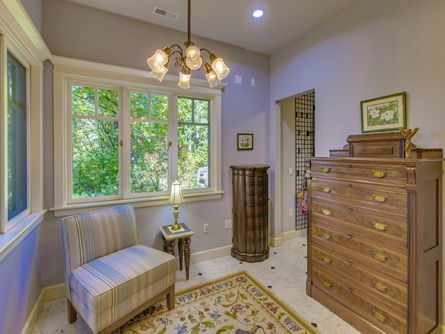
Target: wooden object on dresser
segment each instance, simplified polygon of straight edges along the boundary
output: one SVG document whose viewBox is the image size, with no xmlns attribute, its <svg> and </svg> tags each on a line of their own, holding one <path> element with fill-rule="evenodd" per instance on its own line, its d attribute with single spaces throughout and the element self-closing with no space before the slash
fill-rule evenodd
<svg viewBox="0 0 445 334">
<path fill-rule="evenodd" d="M 232 172 L 233 200 L 233 206 L 232 210 L 233 216 L 233 246 L 231 252 L 232 256 L 239 260 L 249 262 L 259 262 L 269 258 L 268 233 L 268 176 L 267 171 L 270 166 L 262 165 L 246 165 L 244 166 L 231 166 Z"/>
<path fill-rule="evenodd" d="M 442 149 L 426 150 L 414 149 L 412 158 L 397 157 L 403 150 L 403 140 L 389 133 L 389 143 L 385 143 L 383 139 L 386 134 L 373 135 L 370 142 L 366 141 L 368 134 L 348 137 L 350 157 L 313 158 L 307 161 L 308 203 L 308 262 L 307 293 L 364 333 L 395 333 L 423 334 L 440 332 L 440 317 L 444 311 L 440 301 L 441 296 L 442 210 Z M 378 149 L 360 150 L 367 147 L 393 147 L 393 157 L 386 148 L 382 156 Z M 400 141 L 400 151 L 394 144 L 395 140 Z M 376 146 L 374 141 L 377 136 L 381 142 Z M 367 157 L 353 156 L 359 152 Z M 425 154 L 433 158 L 421 159 Z"/>
</svg>

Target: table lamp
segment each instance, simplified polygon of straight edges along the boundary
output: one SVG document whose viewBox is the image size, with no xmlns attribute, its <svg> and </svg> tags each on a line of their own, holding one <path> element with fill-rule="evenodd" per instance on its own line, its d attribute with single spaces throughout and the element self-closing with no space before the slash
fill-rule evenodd
<svg viewBox="0 0 445 334">
<path fill-rule="evenodd" d="M 181 226 L 178 223 L 179 209 L 179 205 L 183 203 L 184 201 L 182 194 L 181 187 L 181 183 L 177 180 L 171 184 L 171 192 L 169 200 L 169 202 L 173 207 L 174 223 L 170 228 L 171 231 L 177 231 L 181 230 Z"/>
</svg>

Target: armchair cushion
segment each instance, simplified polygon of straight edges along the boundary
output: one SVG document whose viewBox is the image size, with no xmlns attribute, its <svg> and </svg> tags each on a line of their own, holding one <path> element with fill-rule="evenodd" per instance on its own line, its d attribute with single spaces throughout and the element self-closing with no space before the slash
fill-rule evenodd
<svg viewBox="0 0 445 334">
<path fill-rule="evenodd" d="M 155 249 L 142 245 L 135 245 L 91 261 L 82 265 L 69 273 L 68 280 L 72 303 L 94 332 L 100 331 L 174 284 L 176 276 L 176 262 L 173 256 Z"/>
</svg>

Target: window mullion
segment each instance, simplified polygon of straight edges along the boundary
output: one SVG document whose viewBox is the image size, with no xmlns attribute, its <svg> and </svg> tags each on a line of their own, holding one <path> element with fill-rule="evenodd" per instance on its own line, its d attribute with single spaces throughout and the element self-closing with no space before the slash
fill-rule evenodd
<svg viewBox="0 0 445 334">
<path fill-rule="evenodd" d="M 169 97 L 169 140 L 171 143 L 169 153 L 169 177 L 170 181 L 169 186 L 174 180 L 178 179 L 178 124 L 177 115 L 178 103 L 176 94 Z"/>
<path fill-rule="evenodd" d="M 128 198 L 130 194 L 130 171 L 131 167 L 130 163 L 131 151 L 130 144 L 131 146 L 130 113 L 130 91 L 124 87 L 122 97 L 121 117 L 122 121 L 122 136 L 123 146 L 121 146 L 122 166 L 122 180 L 121 180 L 123 192 L 123 198 Z"/>
</svg>

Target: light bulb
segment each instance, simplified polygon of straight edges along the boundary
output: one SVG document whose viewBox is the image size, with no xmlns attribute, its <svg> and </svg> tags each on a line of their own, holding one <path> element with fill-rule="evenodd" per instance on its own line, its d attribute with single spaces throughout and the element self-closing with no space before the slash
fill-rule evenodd
<svg viewBox="0 0 445 334">
<path fill-rule="evenodd" d="M 217 87 L 220 83 L 220 82 L 216 74 L 208 63 L 205 64 L 206 73 L 206 77 L 208 81 L 210 87 L 213 88 Z"/>
<path fill-rule="evenodd" d="M 225 64 L 222 58 L 216 58 L 216 59 L 212 61 L 212 66 L 211 64 L 212 69 L 216 72 L 217 75 L 219 80 L 222 80 L 228 76 L 230 72 L 230 70 Z"/>
<path fill-rule="evenodd" d="M 186 64 L 189 69 L 193 70 L 197 70 L 201 67 L 203 62 L 202 57 L 197 58 L 199 59 L 193 61 L 188 58 L 186 58 Z"/>
<path fill-rule="evenodd" d="M 178 86 L 183 89 L 189 89 L 190 87 L 190 85 L 191 75 L 189 70 L 185 68 L 183 68 L 179 75 L 179 77 Z"/>
<path fill-rule="evenodd" d="M 166 66 L 162 66 L 159 70 L 154 70 L 151 72 L 152 76 L 158 80 L 160 82 L 164 81 L 163 80 L 163 79 L 168 71 L 168 68 Z"/>
<path fill-rule="evenodd" d="M 190 45 L 186 50 L 186 58 L 193 62 L 198 60 L 200 57 L 200 49 L 194 45 Z"/>
<path fill-rule="evenodd" d="M 151 57 L 147 59 L 147 65 L 153 70 L 155 70 L 160 71 L 160 70 L 168 61 L 168 54 L 159 48 Z"/>
</svg>

